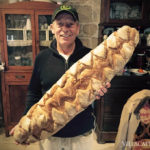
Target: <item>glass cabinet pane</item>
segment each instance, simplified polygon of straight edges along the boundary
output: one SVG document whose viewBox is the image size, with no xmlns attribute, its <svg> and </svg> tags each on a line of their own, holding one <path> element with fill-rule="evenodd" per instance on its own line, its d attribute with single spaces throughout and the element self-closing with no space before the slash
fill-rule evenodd
<svg viewBox="0 0 150 150">
<path fill-rule="evenodd" d="M 119 2 L 112 0 L 111 4 L 110 5 L 110 19 L 116 19 L 120 20 L 125 19 L 133 19 L 131 20 L 138 19 L 142 19 L 142 1 L 137 2 L 136 4 L 133 2 L 132 1 L 128 3 L 124 2 Z"/>
<path fill-rule="evenodd" d="M 31 16 L 29 15 L 11 14 L 5 16 L 6 24 L 7 44 L 8 58 L 8 65 L 11 66 L 31 66 L 33 61 L 32 50 L 32 39 L 31 22 Z"/>
<path fill-rule="evenodd" d="M 51 15 L 40 15 L 38 16 L 39 28 L 39 34 L 40 46 L 39 44 L 40 51 L 46 48 L 50 47 L 50 44 L 53 39 L 53 35 L 50 30 L 51 19 Z"/>
</svg>

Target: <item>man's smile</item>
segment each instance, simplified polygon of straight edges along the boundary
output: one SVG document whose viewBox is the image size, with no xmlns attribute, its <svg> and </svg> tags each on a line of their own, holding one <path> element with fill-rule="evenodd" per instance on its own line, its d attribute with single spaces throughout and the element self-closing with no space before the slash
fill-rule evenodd
<svg viewBox="0 0 150 150">
<path fill-rule="evenodd" d="M 68 38 L 72 36 L 72 35 L 65 34 L 63 35 L 59 35 L 64 38 Z"/>
</svg>

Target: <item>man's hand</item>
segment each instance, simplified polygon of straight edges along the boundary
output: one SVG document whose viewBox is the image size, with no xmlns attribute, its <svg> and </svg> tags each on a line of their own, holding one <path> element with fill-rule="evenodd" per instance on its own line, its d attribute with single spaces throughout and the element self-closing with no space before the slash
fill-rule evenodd
<svg viewBox="0 0 150 150">
<path fill-rule="evenodd" d="M 9 133 L 10 136 L 13 136 L 14 134 L 15 129 L 17 125 L 13 127 Z M 20 143 L 14 142 L 18 145 Z"/>
<path fill-rule="evenodd" d="M 98 92 L 98 95 L 96 95 L 96 99 L 100 99 L 101 97 L 102 95 L 103 97 L 105 93 L 107 93 L 109 87 L 110 89 L 111 85 L 108 81 L 106 84 L 106 87 L 102 86 Z"/>
<path fill-rule="evenodd" d="M 16 130 L 17 125 L 13 127 L 9 133 L 10 136 L 13 136 L 14 134 L 15 128 Z M 29 143 L 22 143 L 22 145 L 29 145 Z M 16 142 L 14 143 L 18 145 L 20 143 Z"/>
<path fill-rule="evenodd" d="M 17 125 L 13 127 L 9 133 L 10 136 L 13 136 L 14 134 L 15 129 Z"/>
</svg>

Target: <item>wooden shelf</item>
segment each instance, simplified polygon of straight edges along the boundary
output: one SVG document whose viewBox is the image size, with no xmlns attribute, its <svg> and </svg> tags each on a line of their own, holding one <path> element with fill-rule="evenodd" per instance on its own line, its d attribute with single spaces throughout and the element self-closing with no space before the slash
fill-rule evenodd
<svg viewBox="0 0 150 150">
<path fill-rule="evenodd" d="M 32 40 L 25 40 L 27 41 L 21 40 L 7 40 L 8 47 L 9 46 L 13 47 L 20 46 L 31 46 L 32 44 Z"/>
<path fill-rule="evenodd" d="M 40 41 L 40 46 L 43 46 L 50 47 L 50 43 L 53 41 Z"/>
<path fill-rule="evenodd" d="M 7 30 L 9 30 L 16 31 L 14 30 L 19 31 L 17 30 L 21 31 L 25 30 L 26 32 L 27 30 L 31 31 L 31 29 L 21 28 L 7 28 Z"/>
</svg>

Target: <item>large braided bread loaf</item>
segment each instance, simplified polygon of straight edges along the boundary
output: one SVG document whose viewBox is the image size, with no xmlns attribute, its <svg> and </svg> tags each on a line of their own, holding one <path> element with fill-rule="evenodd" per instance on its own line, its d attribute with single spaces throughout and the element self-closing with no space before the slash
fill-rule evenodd
<svg viewBox="0 0 150 150">
<path fill-rule="evenodd" d="M 102 43 L 73 65 L 59 80 L 51 89 L 49 89 L 39 102 L 32 106 L 31 108 L 25 116 L 21 118 L 15 130 L 14 135 L 15 140 L 19 143 L 25 143 L 32 142 L 36 139 L 42 139 L 55 133 L 63 127 L 74 117 L 83 110 L 94 101 L 97 93 L 96 91 L 100 89 L 101 86 L 105 86 L 106 82 L 110 82 L 115 75 L 122 70 L 132 55 L 135 48 L 139 40 L 139 34 L 136 29 L 132 28 L 128 26 L 124 26 L 113 33 Z"/>
</svg>

